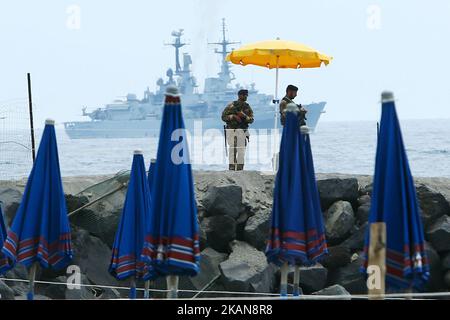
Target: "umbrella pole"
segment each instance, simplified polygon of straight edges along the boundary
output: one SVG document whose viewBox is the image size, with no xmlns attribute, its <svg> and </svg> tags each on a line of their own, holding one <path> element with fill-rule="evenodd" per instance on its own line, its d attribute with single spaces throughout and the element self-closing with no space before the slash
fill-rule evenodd
<svg viewBox="0 0 450 320">
<path fill-rule="evenodd" d="M 406 300 L 413 300 L 413 296 L 411 294 L 415 293 L 414 292 L 412 285 L 410 287 L 405 290 L 406 295 L 407 293 Z"/>
<path fill-rule="evenodd" d="M 287 297 L 288 295 L 287 288 L 287 284 L 289 267 L 288 262 L 286 262 L 282 265 L 281 269 L 281 273 L 280 290 L 280 297 Z"/>
<path fill-rule="evenodd" d="M 32 102 L 31 83 L 31 77 L 30 73 L 27 73 L 28 94 L 29 106 L 30 126 L 30 130 L 32 149 L 32 158 L 34 164 L 35 158 L 35 140 L 34 131 L 33 112 Z"/>
<path fill-rule="evenodd" d="M 299 265 L 295 265 L 294 274 L 294 281 L 293 292 L 293 296 L 297 296 L 296 297 L 300 296 L 299 279 L 300 281 L 300 267 Z"/>
<path fill-rule="evenodd" d="M 277 147 L 278 141 L 278 111 L 277 109 L 279 101 L 278 98 L 278 93 L 279 71 L 279 56 L 277 56 L 275 84 L 274 108 L 275 113 L 274 118 L 274 146 L 273 167 L 273 172 L 276 172 L 278 169 L 278 159 L 277 155 L 278 151 L 278 145 Z"/>
<path fill-rule="evenodd" d="M 148 281 L 145 281 L 145 286 L 144 297 L 145 299 L 149 299 L 150 297 L 149 286 L 150 288 L 150 280 L 146 280 Z"/>
<path fill-rule="evenodd" d="M 29 291 L 27 295 L 27 300 L 34 300 L 34 285 L 35 279 L 38 263 L 36 262 L 34 262 L 31 267 L 29 273 Z"/>
<path fill-rule="evenodd" d="M 370 300 L 383 300 L 385 293 L 385 285 L 386 263 L 386 223 L 382 222 L 375 223 L 370 223 L 370 240 L 368 252 L 368 266 L 373 268 L 374 267 L 376 268 L 374 272 L 376 272 L 370 276 L 374 279 L 375 283 L 371 284 L 368 288 L 368 294 Z"/>
<path fill-rule="evenodd" d="M 136 280 L 133 275 L 133 277 L 130 280 L 130 287 L 129 298 L 132 299 L 136 299 Z"/>
<path fill-rule="evenodd" d="M 170 275 L 166 277 L 167 281 L 167 285 L 169 292 L 168 290 L 167 298 L 171 299 L 175 299 L 178 298 L 178 283 L 179 277 L 175 275 Z"/>
</svg>

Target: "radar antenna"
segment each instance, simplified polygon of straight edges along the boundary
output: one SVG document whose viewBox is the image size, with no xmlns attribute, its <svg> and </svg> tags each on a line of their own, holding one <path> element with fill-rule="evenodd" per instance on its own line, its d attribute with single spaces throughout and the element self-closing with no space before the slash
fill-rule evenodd
<svg viewBox="0 0 450 320">
<path fill-rule="evenodd" d="M 226 32 L 227 30 L 225 22 L 225 18 L 223 18 L 222 21 L 222 41 L 218 42 L 208 43 L 210 45 L 217 45 L 221 46 L 221 50 L 217 49 L 216 47 L 215 52 L 215 53 L 220 54 L 222 57 L 221 71 L 219 74 L 220 78 L 227 79 L 227 83 L 231 82 L 230 81 L 235 79 L 233 74 L 230 71 L 231 67 L 229 63 L 225 60 L 228 53 L 232 52 L 228 50 L 228 46 L 234 44 L 240 44 L 240 42 L 232 42 L 227 40 L 226 37 Z"/>
<path fill-rule="evenodd" d="M 171 43 L 165 43 L 166 46 L 173 46 L 175 49 L 175 55 L 176 67 L 175 74 L 177 75 L 181 75 L 181 70 L 182 72 L 179 55 L 180 48 L 188 44 L 181 41 L 181 37 L 183 36 L 184 29 L 179 29 L 178 31 L 174 31 L 170 34 L 176 39 Z"/>
</svg>

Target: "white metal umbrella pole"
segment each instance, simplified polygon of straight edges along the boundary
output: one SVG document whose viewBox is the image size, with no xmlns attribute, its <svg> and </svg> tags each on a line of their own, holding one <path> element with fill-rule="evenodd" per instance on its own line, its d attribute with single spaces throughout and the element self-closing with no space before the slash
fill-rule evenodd
<svg viewBox="0 0 450 320">
<path fill-rule="evenodd" d="M 280 297 L 286 297 L 288 296 L 288 292 L 287 287 L 289 267 L 288 262 L 286 262 L 281 266 L 281 270 L 280 289 Z"/>
<path fill-rule="evenodd" d="M 129 298 L 132 299 L 136 299 L 136 280 L 133 275 L 130 280 L 130 287 Z"/>
<path fill-rule="evenodd" d="M 145 286 L 144 297 L 145 299 L 149 299 L 150 298 L 150 294 L 149 290 L 150 286 L 150 280 L 146 280 L 148 281 L 145 281 Z"/>
<path fill-rule="evenodd" d="M 31 266 L 30 268 L 29 275 L 29 291 L 27 295 L 27 300 L 34 300 L 34 285 L 36 274 L 37 269 L 38 265 L 38 262 L 34 262 Z"/>
<path fill-rule="evenodd" d="M 175 299 L 178 298 L 178 287 L 179 277 L 175 275 L 170 275 L 166 277 L 168 291 L 167 296 L 167 298 L 171 299 Z"/>
<path fill-rule="evenodd" d="M 274 102 L 274 109 L 275 113 L 274 118 L 274 145 L 273 166 L 273 172 L 276 172 L 278 168 L 278 155 L 277 157 L 278 151 L 278 110 L 279 101 L 278 98 L 278 93 L 279 71 L 279 57 L 277 54 L 276 61 L 276 67 L 275 94 L 273 102 Z"/>
<path fill-rule="evenodd" d="M 293 295 L 294 296 L 299 296 L 300 294 L 299 282 L 300 278 L 300 267 L 299 265 L 295 265 L 294 274 Z"/>
</svg>

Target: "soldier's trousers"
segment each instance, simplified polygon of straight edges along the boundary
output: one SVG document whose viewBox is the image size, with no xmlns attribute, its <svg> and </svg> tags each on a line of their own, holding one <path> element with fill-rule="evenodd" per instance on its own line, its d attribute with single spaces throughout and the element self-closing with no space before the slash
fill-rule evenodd
<svg viewBox="0 0 450 320">
<path fill-rule="evenodd" d="M 242 170 L 244 165 L 245 154 L 247 142 L 248 131 L 243 129 L 226 129 L 227 138 L 227 142 L 229 146 L 229 164 L 230 170 Z"/>
</svg>

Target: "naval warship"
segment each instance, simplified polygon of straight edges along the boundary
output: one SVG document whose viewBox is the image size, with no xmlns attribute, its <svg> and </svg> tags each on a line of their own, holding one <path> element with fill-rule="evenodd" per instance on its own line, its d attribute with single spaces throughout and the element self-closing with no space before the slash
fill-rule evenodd
<svg viewBox="0 0 450 320">
<path fill-rule="evenodd" d="M 254 112 L 254 122 L 251 126 L 252 129 L 263 129 L 270 130 L 274 128 L 275 111 L 279 107 L 274 103 L 273 96 L 261 93 L 256 89 L 254 82 L 248 86 L 233 83 L 235 76 L 231 70 L 231 64 L 225 60 L 230 46 L 238 43 L 227 40 L 225 22 L 223 18 L 222 25 L 222 41 L 208 44 L 220 46 L 213 51 L 221 56 L 221 70 L 216 77 L 205 78 L 203 93 L 199 92 L 196 78 L 192 74 L 191 66 L 193 61 L 188 53 L 182 53 L 182 65 L 180 58 L 181 54 L 180 49 L 187 44 L 182 41 L 183 29 L 172 32 L 173 42 L 166 44 L 175 48 L 175 71 L 170 67 L 166 73 L 166 80 L 159 78 L 156 83 L 158 89 L 152 93 L 147 86 L 141 100 L 136 94 L 130 93 L 126 95 L 126 99 L 115 100 L 101 108 L 97 108 L 87 113 L 87 107 L 82 109 L 83 115 L 90 118 L 88 121 L 64 122 L 65 132 L 72 139 L 157 137 L 159 134 L 165 90 L 168 85 L 177 85 L 181 94 L 185 126 L 191 133 L 202 132 L 209 129 L 222 130 L 224 124 L 221 119 L 221 112 L 229 102 L 236 100 L 238 90 L 245 88 L 249 91 L 248 101 Z M 313 133 L 326 102 L 320 102 L 303 105 L 308 110 L 307 123 Z"/>
</svg>

